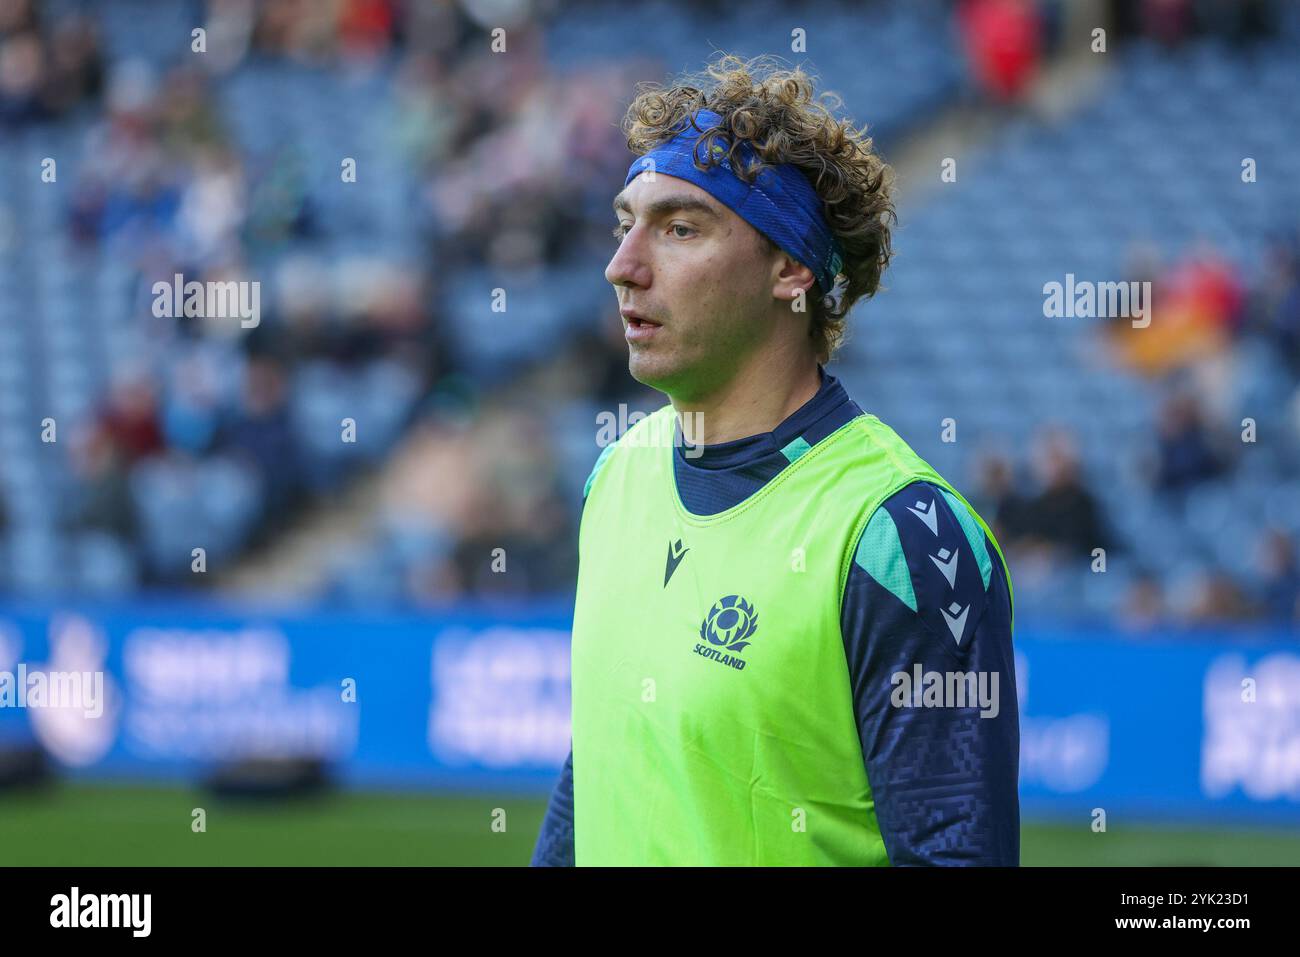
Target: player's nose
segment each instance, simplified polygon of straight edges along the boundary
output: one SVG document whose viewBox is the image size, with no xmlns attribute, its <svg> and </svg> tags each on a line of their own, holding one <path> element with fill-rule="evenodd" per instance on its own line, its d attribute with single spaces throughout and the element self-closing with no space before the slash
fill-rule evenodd
<svg viewBox="0 0 1300 957">
<path fill-rule="evenodd" d="M 634 225 L 623 238 L 619 244 L 605 271 L 606 280 L 616 286 L 634 286 L 645 287 L 649 285 L 650 275 L 650 266 L 640 228 Z"/>
</svg>

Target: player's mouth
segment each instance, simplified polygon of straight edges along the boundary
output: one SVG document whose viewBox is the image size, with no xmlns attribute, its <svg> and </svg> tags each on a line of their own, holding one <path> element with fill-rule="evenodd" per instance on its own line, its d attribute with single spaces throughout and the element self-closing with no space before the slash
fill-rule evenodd
<svg viewBox="0 0 1300 957">
<path fill-rule="evenodd" d="M 642 316 L 632 310 L 624 310 L 620 312 L 626 322 L 625 333 L 625 339 L 630 342 L 638 342 L 645 341 L 653 337 L 661 327 L 661 323 Z"/>
</svg>

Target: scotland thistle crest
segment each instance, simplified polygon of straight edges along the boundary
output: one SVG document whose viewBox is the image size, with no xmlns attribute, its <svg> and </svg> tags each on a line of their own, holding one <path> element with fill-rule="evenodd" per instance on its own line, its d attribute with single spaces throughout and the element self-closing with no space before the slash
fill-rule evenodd
<svg viewBox="0 0 1300 957">
<path fill-rule="evenodd" d="M 700 637 L 712 645 L 724 648 L 729 652 L 738 653 L 750 643 L 749 638 L 754 634 L 757 624 L 757 615 L 753 606 L 739 595 L 728 595 L 714 604 L 700 628 Z"/>
</svg>

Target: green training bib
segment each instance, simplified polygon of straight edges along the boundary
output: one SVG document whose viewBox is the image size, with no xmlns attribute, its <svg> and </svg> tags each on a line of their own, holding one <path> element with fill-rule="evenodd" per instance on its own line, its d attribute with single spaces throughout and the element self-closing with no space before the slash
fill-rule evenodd
<svg viewBox="0 0 1300 957">
<path fill-rule="evenodd" d="M 705 517 L 691 515 L 680 501 L 673 470 L 675 413 L 670 403 L 638 423 L 602 452 L 588 482 L 579 536 L 579 570 L 572 640 L 572 712 L 576 865 L 888 865 L 862 757 L 840 624 L 841 602 L 856 542 L 873 512 L 893 493 L 915 480 L 929 481 L 966 500 L 873 414 L 860 415 L 811 447 L 800 438 L 783 450 L 792 463 L 757 492 L 724 512 Z"/>
</svg>

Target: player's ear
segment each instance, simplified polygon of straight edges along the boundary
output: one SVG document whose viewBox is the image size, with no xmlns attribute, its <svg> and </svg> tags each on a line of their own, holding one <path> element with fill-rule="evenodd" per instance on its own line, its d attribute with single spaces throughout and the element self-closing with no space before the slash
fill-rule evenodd
<svg viewBox="0 0 1300 957">
<path fill-rule="evenodd" d="M 776 250 L 776 263 L 773 268 L 773 297 L 782 301 L 793 303 L 802 291 L 804 302 L 813 294 L 812 290 L 815 279 L 809 267 L 796 261 L 786 253 Z"/>
</svg>

